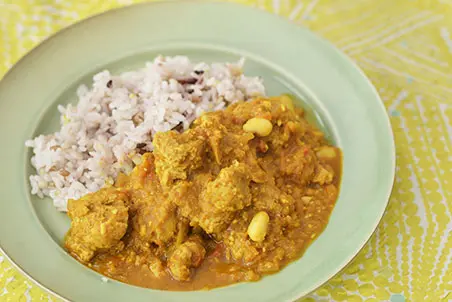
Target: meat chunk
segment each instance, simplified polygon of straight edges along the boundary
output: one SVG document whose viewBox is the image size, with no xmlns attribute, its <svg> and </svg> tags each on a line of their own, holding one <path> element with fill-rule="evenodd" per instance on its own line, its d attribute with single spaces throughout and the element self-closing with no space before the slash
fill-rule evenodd
<svg viewBox="0 0 452 302">
<path fill-rule="evenodd" d="M 230 166 L 221 170 L 219 174 L 215 180 L 208 183 L 201 197 L 204 203 L 211 205 L 221 211 L 236 211 L 242 209 L 250 204 L 251 200 L 251 196 L 249 187 L 250 179 L 245 165 L 236 162 Z"/>
<path fill-rule="evenodd" d="M 178 219 L 175 205 L 167 199 L 157 178 L 154 162 L 154 157 L 151 153 L 147 153 L 142 156 L 141 163 L 134 168 L 130 175 L 119 178 L 116 185 L 121 186 L 129 192 L 130 200 L 129 216 L 132 225 L 131 232 L 132 237 L 138 237 L 143 243 L 154 243 L 159 246 L 163 246 L 172 241 L 177 231 Z"/>
<path fill-rule="evenodd" d="M 149 268 L 154 275 L 154 276 L 158 278 L 162 278 L 166 273 L 165 268 L 161 260 L 155 257 L 151 257 L 148 260 L 150 264 L 149 263 Z"/>
<path fill-rule="evenodd" d="M 173 240 L 177 232 L 178 220 L 176 213 L 176 207 L 165 199 L 154 196 L 147 196 L 147 198 L 140 201 L 135 207 L 134 215 L 132 219 L 134 228 L 134 231 L 138 232 L 141 239 L 142 239 L 146 242 L 154 243 L 159 246 L 163 246 Z"/>
<path fill-rule="evenodd" d="M 217 176 L 207 173 L 198 173 L 189 181 L 181 181 L 174 185 L 169 192 L 168 199 L 175 203 L 179 208 L 179 214 L 186 218 L 192 226 L 200 226 L 207 234 L 218 234 L 228 226 L 234 217 L 235 213 L 247 206 L 251 204 L 251 193 L 249 188 L 250 180 L 249 174 L 244 164 L 236 162 L 230 166 L 222 169 Z"/>
<path fill-rule="evenodd" d="M 193 123 L 193 130 L 203 134 L 207 142 L 209 157 L 211 157 L 215 163 L 223 167 L 231 165 L 234 160 L 243 161 L 249 148 L 248 142 L 253 139 L 254 135 L 243 131 L 240 124 L 233 126 L 235 131 L 229 131 L 225 125 L 225 121 L 229 117 L 219 112 L 209 113 L 202 116 Z"/>
<path fill-rule="evenodd" d="M 205 143 L 204 138 L 198 133 L 192 130 L 188 130 L 182 134 L 172 131 L 156 134 L 153 143 L 155 148 L 154 150 L 156 171 L 162 185 L 165 187 L 171 184 L 176 180 L 183 180 L 187 178 L 187 173 L 191 170 L 195 169 L 201 166 L 203 161 L 203 155 L 205 151 L 204 147 Z"/>
<path fill-rule="evenodd" d="M 214 158 L 217 164 L 220 164 L 222 160 L 224 150 L 222 150 L 222 144 L 224 137 L 227 132 L 225 126 L 221 124 L 221 115 L 211 115 L 207 114 L 202 116 L 194 122 L 194 127 L 199 128 L 196 130 L 201 130 L 205 132 L 207 138 L 207 142 L 212 152 Z"/>
<path fill-rule="evenodd" d="M 281 153 L 280 161 L 280 165 L 281 173 L 288 176 L 295 182 L 301 185 L 304 185 L 310 181 L 315 171 L 316 163 L 317 163 L 316 158 L 312 150 L 306 146 L 301 146 L 295 145 L 287 148 Z"/>
<path fill-rule="evenodd" d="M 203 211 L 199 214 L 198 223 L 208 234 L 218 234 L 228 226 L 232 220 L 235 212 L 240 210 L 251 204 L 251 195 L 249 187 L 250 177 L 244 164 L 236 162 L 231 165 L 221 170 L 216 179 L 207 184 L 200 196 L 200 206 Z"/>
<path fill-rule="evenodd" d="M 232 228 L 227 230 L 222 236 L 222 240 L 233 258 L 233 259 L 238 260 L 246 264 L 251 262 L 258 257 L 259 253 L 255 246 L 251 241 L 248 236 L 246 231 L 246 227 L 240 226 L 238 227 L 232 226 Z"/>
<path fill-rule="evenodd" d="M 206 251 L 202 244 L 202 240 L 197 236 L 196 236 L 189 239 L 189 240 L 177 247 L 170 257 L 168 261 L 168 266 L 174 278 L 179 281 L 186 281 L 190 280 L 191 274 L 191 269 L 196 268 L 201 264 L 205 257 Z"/>
<path fill-rule="evenodd" d="M 68 215 L 72 221 L 71 227 L 65 239 L 65 245 L 69 252 L 77 256 L 81 261 L 86 262 L 92 259 L 98 251 L 104 251 L 110 249 L 121 249 L 122 246 L 120 241 L 126 232 L 128 225 L 128 198 L 127 194 L 113 187 L 101 189 L 101 190 L 95 193 L 88 194 L 78 200 L 69 200 L 68 205 Z"/>
<path fill-rule="evenodd" d="M 203 210 L 197 217 L 193 217 L 192 221 L 196 221 L 199 225 L 206 233 L 216 235 L 221 233 L 230 224 L 234 217 L 233 212 L 229 212 L 209 211 L 210 210 L 205 211 Z"/>
<path fill-rule="evenodd" d="M 314 176 L 312 181 L 321 185 L 327 184 L 331 184 L 333 180 L 334 176 L 334 172 L 332 168 L 329 166 L 318 165 L 316 169 L 316 172 Z"/>
<path fill-rule="evenodd" d="M 233 212 L 221 211 L 215 207 L 208 201 L 203 200 L 200 196 L 200 192 L 203 190 L 204 186 L 199 184 L 204 182 L 204 178 L 202 175 L 198 175 L 193 182 L 187 181 L 180 181 L 174 186 L 169 195 L 169 199 L 173 201 L 179 208 L 179 214 L 186 218 L 190 223 L 191 226 L 201 227 L 206 233 L 215 234 L 226 228 L 227 226 L 233 218 Z"/>
</svg>

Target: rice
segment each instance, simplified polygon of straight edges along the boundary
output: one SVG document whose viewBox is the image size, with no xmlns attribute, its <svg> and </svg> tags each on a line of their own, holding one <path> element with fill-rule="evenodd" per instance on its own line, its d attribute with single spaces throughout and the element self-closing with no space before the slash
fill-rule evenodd
<svg viewBox="0 0 452 302">
<path fill-rule="evenodd" d="M 30 176 L 31 193 L 42 198 L 48 196 L 52 198 L 54 206 L 61 211 L 67 211 L 67 199 L 77 199 L 90 192 L 95 192 L 107 184 L 112 184 L 119 172 L 129 173 L 140 160 L 141 153 L 153 150 L 152 139 L 154 133 L 174 129 L 187 129 L 192 121 L 205 112 L 223 109 L 232 103 L 249 99 L 257 96 L 266 95 L 262 80 L 257 77 L 246 77 L 242 71 L 244 58 L 235 63 L 193 63 L 185 56 L 165 57 L 159 56 L 139 70 L 127 72 L 115 76 L 106 71 L 100 72 L 93 77 L 93 84 L 91 88 L 83 85 L 77 89 L 78 103 L 74 105 L 58 106 L 61 127 L 58 132 L 48 135 L 41 135 L 25 143 L 27 147 L 34 148 L 31 163 L 36 170 L 36 174 Z"/>
</svg>

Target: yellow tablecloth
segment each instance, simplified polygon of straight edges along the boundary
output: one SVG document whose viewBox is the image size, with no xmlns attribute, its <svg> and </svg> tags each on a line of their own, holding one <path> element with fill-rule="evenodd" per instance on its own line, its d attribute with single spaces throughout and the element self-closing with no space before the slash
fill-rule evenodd
<svg viewBox="0 0 452 302">
<path fill-rule="evenodd" d="M 243 4 L 257 6 L 286 17 L 294 22 L 306 26 L 331 41 L 356 61 L 370 78 L 380 93 L 388 110 L 395 135 L 397 150 L 397 176 L 389 207 L 377 231 L 359 255 L 347 269 L 309 296 L 305 301 L 452 301 L 452 152 L 452 0 L 234 0 Z M 129 0 L 0 0 L 0 77 L 22 56 L 49 35 L 74 22 L 105 10 L 139 1 Z M 0 253 L 0 301 L 38 301 L 55 299 L 13 268 Z"/>
</svg>

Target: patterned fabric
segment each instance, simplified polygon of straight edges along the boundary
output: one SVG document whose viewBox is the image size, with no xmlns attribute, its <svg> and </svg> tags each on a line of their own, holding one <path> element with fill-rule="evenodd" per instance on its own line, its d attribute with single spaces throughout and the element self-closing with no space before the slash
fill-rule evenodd
<svg viewBox="0 0 452 302">
<path fill-rule="evenodd" d="M 452 301 L 452 182 L 452 21 L 452 0 L 234 0 L 241 3 L 260 7 L 308 27 L 331 41 L 356 61 L 370 78 L 379 91 L 388 110 L 395 135 L 397 150 L 397 177 L 388 210 L 376 232 L 366 246 L 346 269 L 302 301 Z M 0 76 L 4 74 L 20 57 L 49 35 L 74 22 L 105 10 L 139 1 L 129 0 L 0 0 Z M 17 271 L 0 255 L 0 301 L 38 301 L 55 299 Z"/>
</svg>

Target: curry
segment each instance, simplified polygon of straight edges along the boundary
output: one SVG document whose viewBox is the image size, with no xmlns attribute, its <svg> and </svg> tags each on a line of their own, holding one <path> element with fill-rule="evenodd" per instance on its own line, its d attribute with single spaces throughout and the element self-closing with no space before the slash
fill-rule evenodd
<svg viewBox="0 0 452 302">
<path fill-rule="evenodd" d="M 71 220 L 71 227 L 65 239 L 65 247 L 76 259 L 105 276 L 127 283 L 150 288 L 168 290 L 195 290 L 215 288 L 238 282 L 259 280 L 263 276 L 277 272 L 290 262 L 299 258 L 311 242 L 324 230 L 338 196 L 341 172 L 341 151 L 327 143 L 322 132 L 306 121 L 302 109 L 294 107 L 290 97 L 282 96 L 267 99 L 261 98 L 231 105 L 225 110 L 205 114 L 193 122 L 191 128 L 182 133 L 172 131 L 156 134 L 153 141 L 154 151 L 143 155 L 141 161 L 129 175 L 120 174 L 113 185 L 68 203 L 68 214 Z"/>
</svg>

